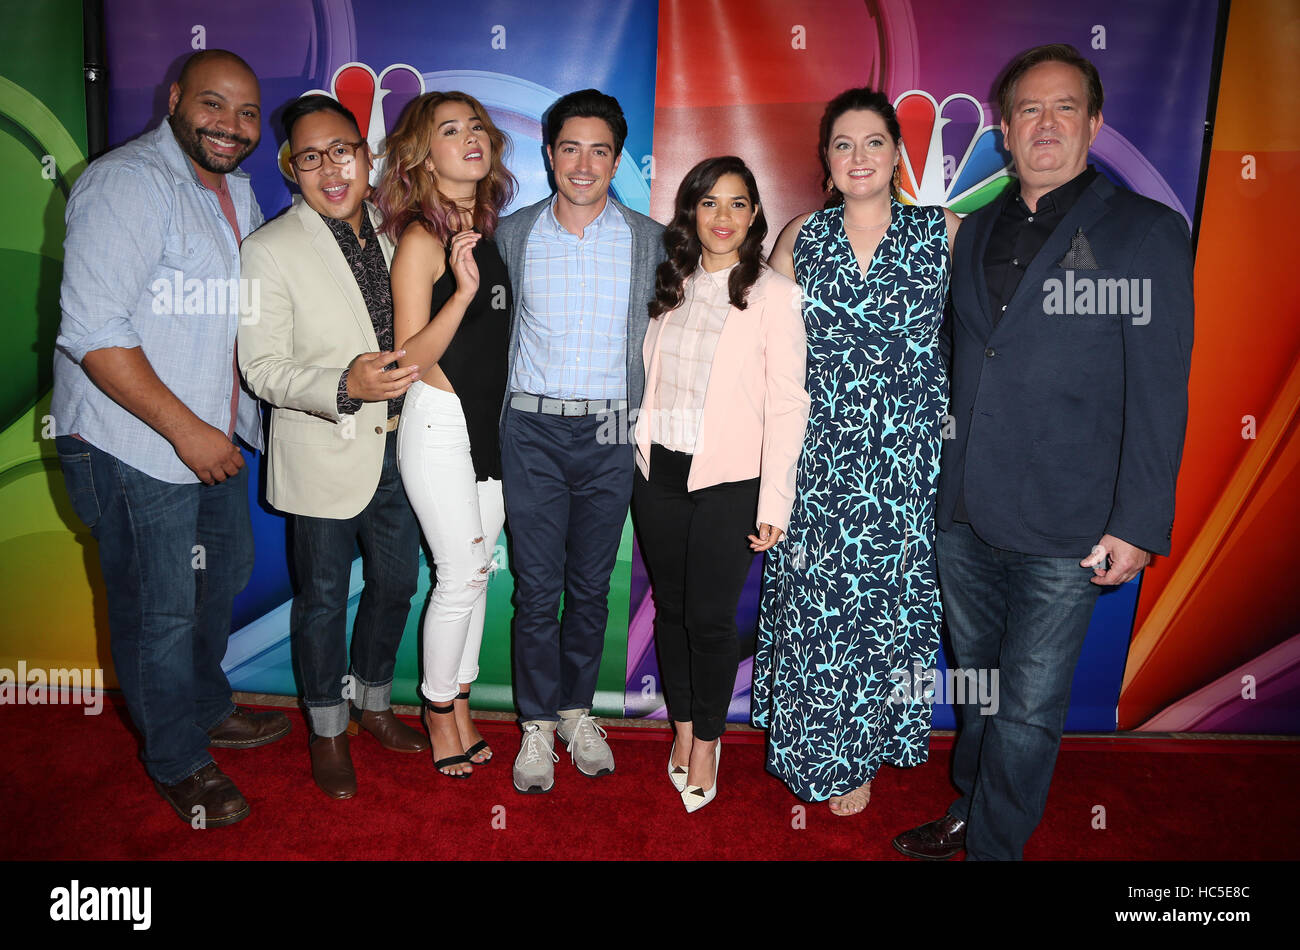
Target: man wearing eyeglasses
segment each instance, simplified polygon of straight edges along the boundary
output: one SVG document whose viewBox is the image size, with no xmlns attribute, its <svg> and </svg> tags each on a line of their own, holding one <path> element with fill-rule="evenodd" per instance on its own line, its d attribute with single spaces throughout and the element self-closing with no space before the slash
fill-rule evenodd
<svg viewBox="0 0 1300 950">
<path fill-rule="evenodd" d="M 394 717 L 390 697 L 396 655 L 417 584 L 419 525 L 403 490 L 396 459 L 396 432 L 403 396 L 422 368 L 396 366 L 389 268 L 393 247 L 378 230 L 379 214 L 369 202 L 370 155 L 351 113 L 330 96 L 308 95 L 288 105 L 283 116 L 294 180 L 302 191 L 289 209 L 244 241 L 243 274 L 256 283 L 258 306 L 240 323 L 238 360 L 251 389 L 273 407 L 267 462 L 267 502 L 290 516 L 290 558 L 296 587 L 290 622 L 295 664 L 313 736 L 309 746 L 314 781 L 330 798 L 351 798 L 357 789 L 348 738 L 364 729 L 390 751 L 415 753 L 429 748 L 423 736 Z M 365 584 L 356 613 L 349 663 L 346 624 L 353 553 L 359 544 Z"/>
</svg>

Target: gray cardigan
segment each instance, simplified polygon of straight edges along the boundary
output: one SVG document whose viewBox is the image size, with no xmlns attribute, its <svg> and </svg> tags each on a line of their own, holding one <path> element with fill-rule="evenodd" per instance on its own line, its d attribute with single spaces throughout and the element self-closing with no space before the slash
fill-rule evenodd
<svg viewBox="0 0 1300 950">
<path fill-rule="evenodd" d="M 644 378 L 642 347 L 649 320 L 648 305 L 654 294 L 656 268 L 666 257 L 662 240 L 663 225 L 622 205 L 611 197 L 607 200 L 623 215 L 631 231 L 632 237 L 626 356 L 629 409 L 639 409 L 642 401 Z M 508 357 L 507 381 L 512 378 L 518 350 L 518 339 L 526 250 L 529 236 L 537 219 L 554 199 L 554 195 L 513 213 L 499 221 L 494 237 L 506 265 L 514 291 Z M 502 422 L 505 414 L 506 399 L 502 408 Z"/>
</svg>

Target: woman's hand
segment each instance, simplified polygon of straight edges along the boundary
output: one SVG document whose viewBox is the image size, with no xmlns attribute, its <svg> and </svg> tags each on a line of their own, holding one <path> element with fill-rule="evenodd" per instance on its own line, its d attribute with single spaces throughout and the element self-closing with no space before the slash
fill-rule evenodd
<svg viewBox="0 0 1300 950">
<path fill-rule="evenodd" d="M 783 531 L 766 523 L 759 524 L 758 536 L 748 535 L 751 549 L 757 552 L 763 552 L 774 546 L 783 536 Z"/>
<path fill-rule="evenodd" d="M 453 236 L 448 252 L 448 265 L 452 270 L 456 283 L 455 295 L 468 303 L 478 291 L 480 277 L 476 261 L 473 256 L 473 249 L 482 236 L 478 231 L 466 230 L 457 233 Z"/>
</svg>

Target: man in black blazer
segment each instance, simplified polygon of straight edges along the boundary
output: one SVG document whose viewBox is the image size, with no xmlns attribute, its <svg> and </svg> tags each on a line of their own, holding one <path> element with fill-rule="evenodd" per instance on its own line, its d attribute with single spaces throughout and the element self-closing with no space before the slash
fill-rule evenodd
<svg viewBox="0 0 1300 950">
<path fill-rule="evenodd" d="M 1027 51 L 1010 67 L 998 91 L 1004 141 L 1013 159 L 1020 186 L 967 218 L 955 244 L 949 329 L 951 402 L 955 436 L 944 443 L 938 492 L 936 545 L 942 597 L 958 667 L 999 672 L 999 701 L 982 709 L 973 701 L 961 706 L 952 775 L 961 795 L 942 818 L 897 836 L 894 846 L 908 856 L 944 860 L 965 847 L 968 859 L 1018 860 L 1044 809 L 1068 705 L 1070 684 L 1098 593 L 1135 577 L 1154 555 L 1170 551 L 1176 478 L 1184 439 L 1193 318 L 1192 261 L 1186 224 L 1176 211 L 1111 183 L 1087 163 L 1087 153 L 1102 124 L 1102 88 L 1095 67 L 1068 45 L 1050 45 Z"/>
</svg>

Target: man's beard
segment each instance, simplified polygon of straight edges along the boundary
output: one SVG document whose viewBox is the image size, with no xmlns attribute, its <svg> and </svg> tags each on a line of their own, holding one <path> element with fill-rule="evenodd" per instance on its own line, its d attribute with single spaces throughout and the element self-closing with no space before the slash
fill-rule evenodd
<svg viewBox="0 0 1300 950">
<path fill-rule="evenodd" d="M 205 170 L 215 174 L 225 174 L 235 169 L 241 161 L 249 155 L 257 143 L 249 139 L 227 133 L 216 133 L 191 124 L 179 115 L 173 114 L 170 118 L 171 126 L 181 148 L 192 160 Z M 228 157 L 211 154 L 206 147 L 205 133 L 210 133 L 244 146 L 241 151 Z"/>
</svg>

